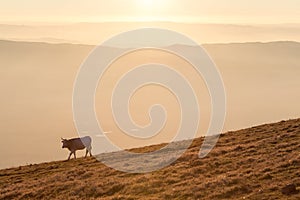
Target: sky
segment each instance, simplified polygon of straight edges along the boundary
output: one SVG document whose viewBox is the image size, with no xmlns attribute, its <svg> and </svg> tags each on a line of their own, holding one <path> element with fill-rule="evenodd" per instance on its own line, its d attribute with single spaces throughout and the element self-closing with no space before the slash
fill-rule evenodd
<svg viewBox="0 0 300 200">
<path fill-rule="evenodd" d="M 92 22 L 115 21 L 171 21 L 182 22 L 221 23 L 258 24 L 300 23 L 300 0 L 254 0 L 250 1 L 240 0 L 125 0 L 89 0 L 85 1 L 79 0 L 54 0 L 50 1 L 30 0 L 23 1 L 17 0 L 0 0 L 0 22 L 70 22 Z"/>
</svg>

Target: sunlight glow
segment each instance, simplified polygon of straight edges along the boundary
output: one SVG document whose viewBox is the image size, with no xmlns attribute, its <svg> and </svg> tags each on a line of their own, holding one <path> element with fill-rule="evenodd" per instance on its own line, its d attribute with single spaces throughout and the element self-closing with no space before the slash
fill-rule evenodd
<svg viewBox="0 0 300 200">
<path fill-rule="evenodd" d="M 140 9 L 145 11 L 146 10 L 150 11 L 151 10 L 164 10 L 166 6 L 168 0 L 136 0 L 136 4 L 139 10 Z"/>
<path fill-rule="evenodd" d="M 153 2 L 154 4 L 153 0 L 139 0 L 140 3 L 141 1 L 142 6 L 145 7 L 149 7 L 153 6 Z"/>
</svg>

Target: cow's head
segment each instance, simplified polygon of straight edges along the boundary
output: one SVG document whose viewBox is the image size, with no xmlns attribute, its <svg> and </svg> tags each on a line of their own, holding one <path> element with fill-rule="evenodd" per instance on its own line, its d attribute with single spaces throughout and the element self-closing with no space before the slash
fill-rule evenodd
<svg viewBox="0 0 300 200">
<path fill-rule="evenodd" d="M 61 138 L 61 141 L 63 145 L 62 144 L 62 148 L 67 148 L 68 146 L 68 140 L 66 139 Z"/>
</svg>

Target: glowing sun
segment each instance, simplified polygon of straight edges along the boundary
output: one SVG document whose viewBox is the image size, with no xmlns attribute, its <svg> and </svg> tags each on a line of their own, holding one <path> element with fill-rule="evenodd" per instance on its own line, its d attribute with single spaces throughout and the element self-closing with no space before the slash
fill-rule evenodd
<svg viewBox="0 0 300 200">
<path fill-rule="evenodd" d="M 141 5 L 141 6 L 145 7 L 149 7 L 153 6 L 154 2 L 153 0 L 139 0 L 139 1 Z"/>
</svg>

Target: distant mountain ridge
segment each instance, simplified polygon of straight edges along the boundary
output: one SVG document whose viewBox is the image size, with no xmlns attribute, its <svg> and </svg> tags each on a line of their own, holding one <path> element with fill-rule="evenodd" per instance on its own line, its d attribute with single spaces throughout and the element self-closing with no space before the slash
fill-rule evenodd
<svg viewBox="0 0 300 200">
<path fill-rule="evenodd" d="M 53 43 L 58 43 L 66 41 L 73 43 L 90 44 L 94 45 L 99 44 L 116 34 L 135 29 L 149 27 L 161 28 L 168 29 L 182 33 L 194 39 L 199 43 L 219 43 L 242 42 L 249 42 L 262 41 L 262 42 L 283 40 L 300 41 L 300 24 L 234 24 L 212 24 L 190 23 L 162 22 L 107 22 L 103 23 L 79 23 L 42 25 L 18 24 L 0 24 L 0 39 L 12 39 L 20 41 L 41 41 Z"/>
</svg>

